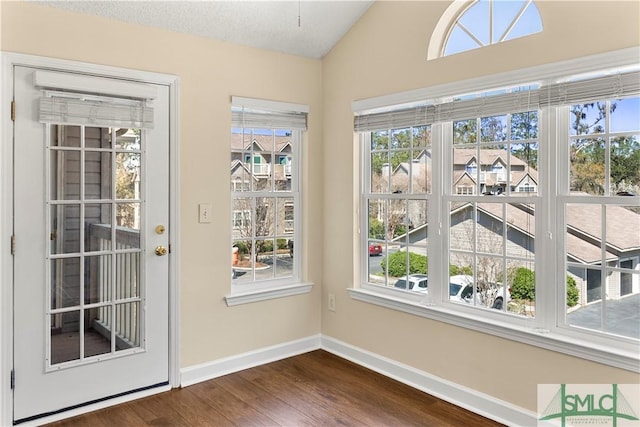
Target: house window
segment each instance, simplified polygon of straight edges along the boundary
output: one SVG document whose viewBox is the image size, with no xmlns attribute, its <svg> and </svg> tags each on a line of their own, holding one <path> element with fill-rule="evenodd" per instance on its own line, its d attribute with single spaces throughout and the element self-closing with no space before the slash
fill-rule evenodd
<svg viewBox="0 0 640 427">
<path fill-rule="evenodd" d="M 470 186 L 457 186 L 456 189 L 456 194 L 461 195 L 473 195 L 474 193 L 474 187 Z"/>
<path fill-rule="evenodd" d="M 283 207 L 284 215 L 284 229 L 285 233 L 289 233 L 289 234 L 293 233 L 294 229 L 294 204 L 290 201 L 285 202 Z"/>
<path fill-rule="evenodd" d="M 535 192 L 536 190 L 535 186 L 532 185 L 527 182 L 526 182 L 519 187 L 518 186 L 518 191 L 521 192 L 529 193 L 531 192 Z"/>
<path fill-rule="evenodd" d="M 626 68 L 599 70 L 598 65 L 612 61 L 595 58 L 587 78 L 583 67 L 578 75 L 567 62 L 561 69 L 549 68 L 537 83 L 534 72 L 526 73 L 530 81 L 519 81 L 522 72 L 490 79 L 485 87 L 474 80 L 478 92 L 471 96 L 451 92 L 451 84 L 422 91 L 435 97 L 419 102 L 411 98 L 412 107 L 378 105 L 378 110 L 359 100 L 354 126 L 361 139 L 363 172 L 361 218 L 366 233 L 361 233 L 361 284 L 350 293 L 354 298 L 467 327 L 489 330 L 534 345 L 541 341 L 561 351 L 622 367 L 637 367 L 638 357 L 629 358 L 640 341 L 636 317 L 630 322 L 623 314 L 640 291 L 640 89 L 637 61 L 630 56 L 619 60 Z M 423 192 L 411 160 L 417 148 L 412 138 L 421 134 L 420 128 L 427 130 L 426 185 Z M 427 276 L 427 289 L 411 285 Z M 544 339 L 531 331 L 545 331 Z M 595 349 L 609 349 L 606 356 Z M 594 349 L 586 356 L 584 346 Z M 506 80 L 513 84 L 505 89 Z"/>
<path fill-rule="evenodd" d="M 477 172 L 477 165 L 474 161 L 473 163 L 466 165 L 465 169 L 468 174 L 475 175 Z"/>
<path fill-rule="evenodd" d="M 542 31 L 542 22 L 538 9 L 532 0 L 501 1 L 497 0 L 476 0 L 469 3 L 460 2 L 451 6 L 452 9 L 443 15 L 445 22 L 439 23 L 440 28 L 448 24 L 448 28 L 444 34 L 444 40 L 441 44 L 441 50 L 438 56 L 446 56 L 507 41 L 537 33 Z M 453 9 L 457 9 L 457 16 L 452 20 L 448 17 L 454 13 Z"/>
<path fill-rule="evenodd" d="M 233 274 L 232 293 L 243 293 L 287 286 L 300 282 L 300 256 L 293 256 L 295 252 L 300 255 L 300 170 L 291 166 L 301 164 L 296 160 L 300 155 L 302 135 L 306 128 L 306 106 L 234 97 L 232 111 L 231 147 L 232 217 Z M 286 155 L 279 154 L 284 150 L 288 151 Z"/>
<path fill-rule="evenodd" d="M 237 210 L 233 212 L 233 218 L 232 222 L 234 230 L 242 230 L 250 226 L 251 214 L 250 210 Z"/>
</svg>

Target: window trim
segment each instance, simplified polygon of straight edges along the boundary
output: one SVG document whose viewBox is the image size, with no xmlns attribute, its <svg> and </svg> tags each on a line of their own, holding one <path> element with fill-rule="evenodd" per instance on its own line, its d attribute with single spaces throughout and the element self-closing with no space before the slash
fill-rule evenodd
<svg viewBox="0 0 640 427">
<path fill-rule="evenodd" d="M 366 283 L 365 263 L 360 260 L 355 286 L 348 289 L 351 298 L 357 300 L 439 321 L 593 361 L 635 372 L 640 372 L 640 343 L 624 338 L 571 327 L 560 323 L 567 310 L 555 301 L 564 301 L 565 288 L 558 286 L 556 291 L 540 292 L 537 296 L 537 303 L 540 307 L 540 319 L 535 325 L 526 319 L 515 319 L 503 313 L 479 312 L 469 307 L 453 307 L 441 297 L 443 286 L 435 287 L 440 290 L 429 297 L 402 291 L 397 291 Z M 555 76 L 577 75 L 596 72 L 606 68 L 621 68 L 637 66 L 640 56 L 640 47 L 630 48 L 492 76 L 357 101 L 352 102 L 352 110 L 357 114 L 381 112 L 393 110 L 395 106 L 424 105 L 425 99 L 435 99 L 458 93 L 482 92 L 492 87 L 514 86 L 524 82 L 553 80 Z M 538 253 L 539 265 L 553 266 L 557 277 L 563 277 L 566 273 L 564 264 L 556 259 L 557 250 Z M 561 160 L 547 154 L 547 164 L 539 171 L 540 175 L 547 174 L 553 182 L 538 187 L 538 191 L 547 191 L 557 185 L 550 173 Z M 546 125 L 555 127 L 562 114 L 557 111 L 560 107 L 543 107 L 540 120 L 541 127 L 548 117 Z M 540 208 L 545 211 L 556 207 L 562 197 L 559 192 L 557 197 L 544 198 L 540 202 Z M 447 132 L 432 124 L 433 158 L 443 155 L 438 152 L 438 133 Z M 430 274 L 430 282 L 443 283 L 446 279 L 441 267 Z M 443 212 L 440 197 L 434 197 L 430 199 L 430 211 Z M 366 257 L 365 238 L 358 236 L 359 257 Z M 562 223 L 544 226 L 561 237 Z M 434 177 L 433 194 L 444 194 L 436 181 L 438 177 Z M 368 173 L 363 166 L 360 174 L 361 184 L 366 182 Z M 362 212 L 359 217 L 361 224 L 366 224 L 366 213 Z M 428 251 L 430 259 L 437 250 L 430 244 Z M 548 236 L 544 244 L 558 246 Z M 546 132 L 541 131 L 540 139 L 546 138 Z M 360 197 L 365 195 L 363 186 Z M 432 301 L 444 301 L 437 305 Z"/>
</svg>

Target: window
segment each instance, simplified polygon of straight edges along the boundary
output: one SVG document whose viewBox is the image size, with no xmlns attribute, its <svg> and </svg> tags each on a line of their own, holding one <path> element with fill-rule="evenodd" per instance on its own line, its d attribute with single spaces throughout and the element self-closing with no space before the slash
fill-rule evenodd
<svg viewBox="0 0 640 427">
<path fill-rule="evenodd" d="M 300 237 L 300 156 L 302 136 L 306 128 L 306 106 L 234 97 L 232 110 L 231 149 L 232 244 L 234 255 L 232 261 L 232 295 L 269 290 L 300 283 L 300 255 Z"/>
<path fill-rule="evenodd" d="M 457 186 L 456 189 L 456 194 L 461 195 L 473 195 L 474 193 L 474 187 L 472 186 Z"/>
<path fill-rule="evenodd" d="M 512 179 L 521 180 L 521 174 L 532 174 L 538 149 L 537 110 L 513 112 L 499 115 L 470 117 L 441 123 L 445 135 L 452 135 L 451 140 L 445 137 L 443 141 L 446 150 L 452 151 L 448 165 L 443 168 L 453 179 L 459 164 L 465 164 L 468 157 L 479 159 L 480 168 L 474 168 L 473 174 L 467 169 L 478 191 L 464 197 L 458 197 L 459 193 L 448 189 L 444 190 L 449 223 L 448 260 L 451 283 L 458 275 L 475 284 L 469 287 L 468 295 L 449 297 L 450 302 L 472 306 L 507 311 L 518 316 L 531 317 L 535 316 L 535 296 L 523 304 L 511 304 L 510 288 L 518 283 L 521 277 L 531 278 L 531 293 L 535 293 L 535 283 L 532 278 L 535 270 L 535 255 L 533 236 L 537 198 L 523 200 L 520 194 L 510 191 Z M 503 173 L 502 164 L 507 164 L 509 173 Z"/>
<path fill-rule="evenodd" d="M 568 115 L 564 130 L 569 139 L 563 154 L 568 157 L 568 165 L 559 190 L 561 196 L 557 199 L 565 215 L 567 290 L 573 289 L 577 296 L 576 306 L 586 307 L 581 312 L 567 309 L 566 320 L 568 325 L 615 335 L 629 335 L 626 329 L 617 324 L 622 311 L 627 309 L 627 300 L 640 293 L 640 266 L 637 261 L 640 223 L 640 209 L 637 205 L 640 177 L 640 96 L 618 99 L 599 99 L 592 102 L 575 104 L 563 107 L 563 113 Z M 590 236 L 589 245 L 585 244 L 579 257 L 572 242 L 586 235 Z M 599 313 L 595 318 L 588 318 L 585 313 L 590 311 Z"/>
<path fill-rule="evenodd" d="M 449 84 L 423 91 L 439 101 L 411 101 L 411 106 L 389 107 L 374 99 L 380 109 L 368 107 L 355 114 L 355 130 L 361 135 L 363 172 L 361 219 L 367 232 L 361 235 L 361 288 L 351 290 L 352 297 L 503 336 L 630 369 L 637 369 L 640 314 L 630 319 L 623 313 L 637 310 L 640 293 L 640 73 L 636 64 L 631 68 L 598 70 L 597 65 L 609 59 L 597 58 L 587 74 L 573 76 L 569 62 L 560 70 L 549 66 L 539 84 L 534 73 L 512 73 L 511 85 L 504 88 L 505 76 L 491 80 L 475 93 L 455 93 Z M 637 59 L 619 58 L 619 62 L 637 64 Z M 411 285 L 425 279 L 425 288 Z M 371 245 L 381 245 L 381 251 L 371 251 Z"/>
<path fill-rule="evenodd" d="M 443 56 L 494 44 L 539 32 L 543 29 L 539 13 L 532 0 L 508 1 L 480 0 L 472 3 L 458 18 L 452 26 L 444 47 Z"/>
<path fill-rule="evenodd" d="M 368 234 L 366 242 L 367 254 L 373 259 L 368 264 L 368 275 L 373 283 L 409 290 L 425 290 L 427 287 L 413 286 L 419 274 L 427 274 L 427 240 L 426 219 L 428 214 L 429 194 L 431 190 L 431 170 L 430 166 L 431 146 L 431 127 L 426 125 L 379 130 L 372 132 L 367 148 L 368 170 L 369 176 L 363 209 L 367 212 Z M 380 252 L 387 255 L 380 261 L 376 257 Z M 415 260 L 411 264 L 406 262 L 408 259 Z M 372 249 L 382 247 L 381 251 Z M 421 233 L 412 233 L 419 229 Z"/>
</svg>

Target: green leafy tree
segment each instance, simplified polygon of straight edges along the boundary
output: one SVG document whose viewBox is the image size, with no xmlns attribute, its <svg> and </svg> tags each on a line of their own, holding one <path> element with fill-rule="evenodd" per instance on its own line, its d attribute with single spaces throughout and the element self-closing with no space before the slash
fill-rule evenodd
<svg viewBox="0 0 640 427">
<path fill-rule="evenodd" d="M 528 111 L 530 112 L 515 113 L 511 115 L 511 138 L 515 141 L 524 141 L 521 143 L 512 143 L 511 150 L 514 156 L 528 164 L 532 168 L 538 170 L 538 151 L 536 142 L 525 142 L 528 140 L 536 140 L 538 137 L 538 111 Z"/>
<path fill-rule="evenodd" d="M 589 137 L 593 134 L 603 133 L 605 129 L 604 125 L 608 114 L 614 113 L 617 103 L 611 103 L 608 112 L 606 102 L 593 102 L 571 106 L 570 114 L 572 131 L 574 135 L 585 136 L 584 138 L 574 139 L 570 147 L 571 173 L 571 190 L 576 191 L 582 191 L 591 194 L 605 194 L 605 166 L 606 144 L 604 138 Z"/>
<path fill-rule="evenodd" d="M 376 239 L 383 239 L 385 234 L 384 224 L 376 218 L 369 218 L 369 238 Z"/>
<path fill-rule="evenodd" d="M 614 186 L 619 186 L 624 183 L 630 184 L 637 187 L 640 186 L 640 145 L 635 136 L 626 136 L 613 139 L 610 148 L 611 179 Z"/>
<path fill-rule="evenodd" d="M 454 144 L 475 144 L 477 141 L 477 119 L 470 119 L 466 120 L 458 121 L 453 123 Z"/>
</svg>

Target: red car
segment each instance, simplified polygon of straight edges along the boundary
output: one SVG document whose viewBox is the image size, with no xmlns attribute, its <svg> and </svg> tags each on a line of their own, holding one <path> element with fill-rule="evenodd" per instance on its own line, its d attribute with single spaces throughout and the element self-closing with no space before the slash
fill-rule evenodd
<svg viewBox="0 0 640 427">
<path fill-rule="evenodd" d="M 374 256 L 381 255 L 383 250 L 382 245 L 377 243 L 370 243 L 369 246 L 369 256 Z"/>
</svg>

